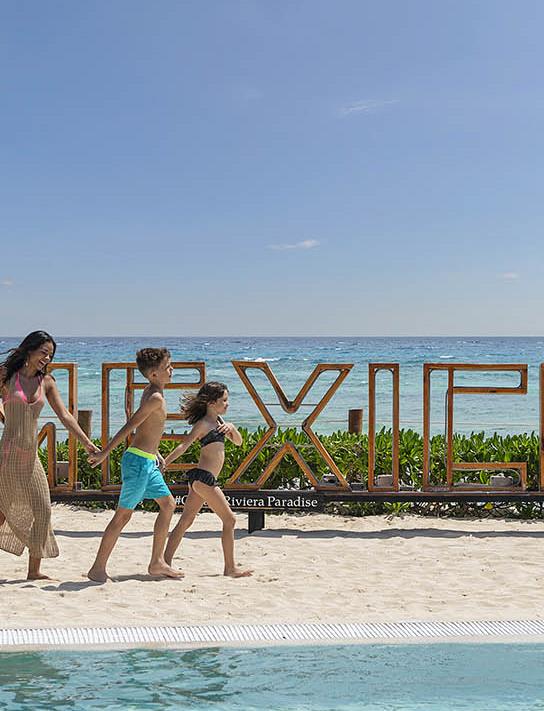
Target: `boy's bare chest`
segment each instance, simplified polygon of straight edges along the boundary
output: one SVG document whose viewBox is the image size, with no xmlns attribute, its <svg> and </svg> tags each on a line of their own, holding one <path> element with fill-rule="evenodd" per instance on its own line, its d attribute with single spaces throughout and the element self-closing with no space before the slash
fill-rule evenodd
<svg viewBox="0 0 544 711">
<path fill-rule="evenodd" d="M 153 428 L 163 428 L 165 421 L 167 417 L 167 412 L 166 403 L 163 398 L 163 400 L 160 406 L 153 409 L 146 419 L 143 424 L 147 427 Z M 141 399 L 143 404 L 147 398 L 145 396 Z"/>
<path fill-rule="evenodd" d="M 149 422 L 157 425 L 158 426 L 163 427 L 167 416 L 166 406 L 161 406 L 163 407 L 158 408 L 153 412 L 147 418 Z"/>
<path fill-rule="evenodd" d="M 146 451 L 153 452 L 155 451 L 162 436 L 164 429 L 164 425 L 167 414 L 166 407 L 162 406 L 154 409 L 136 430 L 133 446 L 138 447 Z"/>
</svg>

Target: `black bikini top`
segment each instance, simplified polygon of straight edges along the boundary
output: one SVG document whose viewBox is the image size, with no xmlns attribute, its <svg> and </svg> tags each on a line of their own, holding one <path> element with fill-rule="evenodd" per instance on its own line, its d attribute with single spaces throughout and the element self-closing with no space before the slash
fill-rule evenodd
<svg viewBox="0 0 544 711">
<path fill-rule="evenodd" d="M 224 433 L 218 432 L 217 428 L 208 431 L 200 440 L 201 447 L 204 447 L 212 443 L 221 442 L 225 442 L 225 437 Z M 222 421 L 219 422 L 222 424 Z"/>
</svg>

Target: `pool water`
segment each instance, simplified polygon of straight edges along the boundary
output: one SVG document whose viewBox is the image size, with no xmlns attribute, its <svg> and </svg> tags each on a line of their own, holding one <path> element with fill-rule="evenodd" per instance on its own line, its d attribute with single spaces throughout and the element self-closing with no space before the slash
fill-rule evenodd
<svg viewBox="0 0 544 711">
<path fill-rule="evenodd" d="M 291 711 L 333 711 L 364 709 L 384 711 L 426 709 L 488 711 L 544 709 L 544 644 L 481 644 L 375 645 L 363 645 L 245 648 L 211 648 L 192 650 L 133 650 L 117 652 L 62 651 L 0 654 L 0 708 L 4 711 L 24 709 L 193 709 Z"/>
</svg>

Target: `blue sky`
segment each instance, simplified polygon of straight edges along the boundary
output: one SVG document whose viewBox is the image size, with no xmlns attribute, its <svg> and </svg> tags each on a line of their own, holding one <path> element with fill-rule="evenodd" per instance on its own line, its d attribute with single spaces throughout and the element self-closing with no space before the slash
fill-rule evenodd
<svg viewBox="0 0 544 711">
<path fill-rule="evenodd" d="M 193 1 L 149 0 L 20 0 L 0 4 L 1 170 L 0 335 L 19 335 L 39 326 L 59 335 L 535 335 L 543 334 L 543 161 L 544 89 L 542 80 L 544 5 L 536 1 L 363 0 Z"/>
</svg>

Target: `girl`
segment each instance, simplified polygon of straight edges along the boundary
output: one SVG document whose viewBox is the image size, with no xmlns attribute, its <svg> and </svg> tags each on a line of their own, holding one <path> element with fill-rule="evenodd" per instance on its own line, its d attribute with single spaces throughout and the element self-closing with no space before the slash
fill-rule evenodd
<svg viewBox="0 0 544 711">
<path fill-rule="evenodd" d="M 64 426 L 82 442 L 88 453 L 99 451 L 81 429 L 76 420 L 68 411 L 63 403 L 53 378 L 46 373 L 48 363 L 53 359 L 56 349 L 55 340 L 44 331 L 36 331 L 29 334 L 17 348 L 11 350 L 5 361 L 0 364 L 0 416 L 5 425 L 0 445 L 0 549 L 20 556 L 26 546 L 29 551 L 28 580 L 49 579 L 39 569 L 43 557 L 56 557 L 59 553 L 51 525 L 51 505 L 47 478 L 37 454 L 38 418 L 46 398 Z"/>
<path fill-rule="evenodd" d="M 174 554 L 184 535 L 205 502 L 222 520 L 222 544 L 224 559 L 224 575 L 237 578 L 250 576 L 252 571 L 238 568 L 234 561 L 234 531 L 236 519 L 216 479 L 222 468 L 224 461 L 224 441 L 226 437 L 239 447 L 243 439 L 234 424 L 223 421 L 222 417 L 228 409 L 228 389 L 223 383 L 209 382 L 203 385 L 196 395 L 186 396 L 182 402 L 181 411 L 182 415 L 193 427 L 182 443 L 165 458 L 165 466 L 174 461 L 186 451 L 193 442 L 200 440 L 201 452 L 197 467 L 188 471 L 189 493 L 180 519 L 170 535 L 164 556 L 167 564 L 171 565 Z"/>
</svg>

